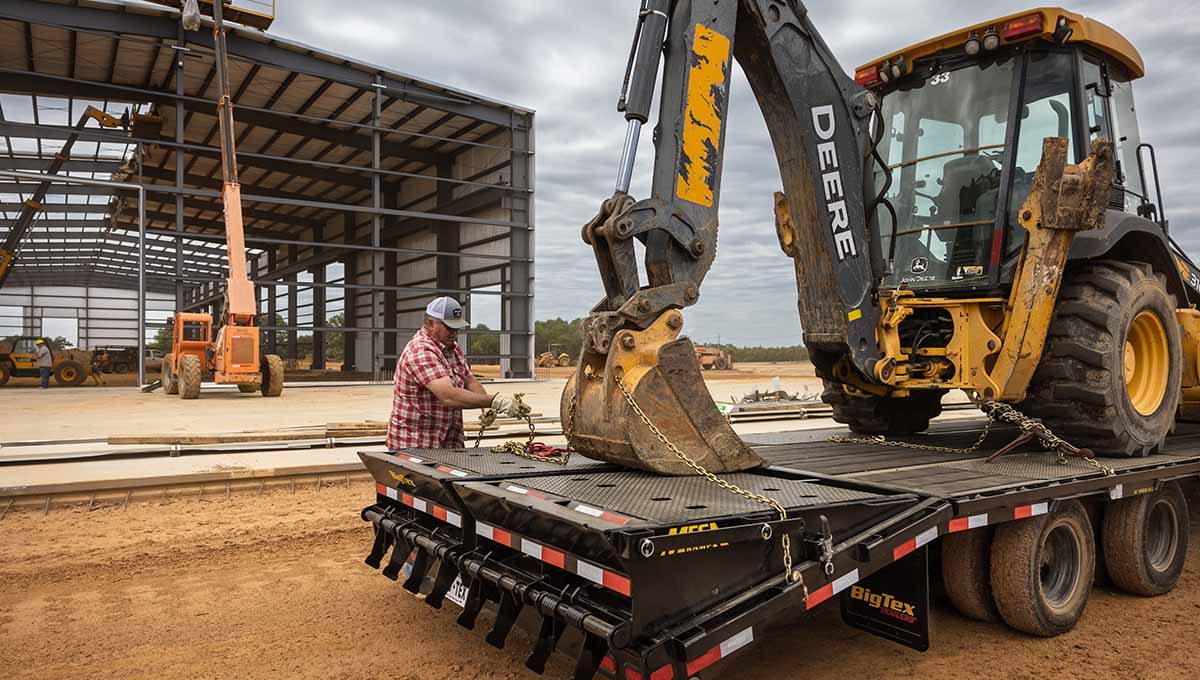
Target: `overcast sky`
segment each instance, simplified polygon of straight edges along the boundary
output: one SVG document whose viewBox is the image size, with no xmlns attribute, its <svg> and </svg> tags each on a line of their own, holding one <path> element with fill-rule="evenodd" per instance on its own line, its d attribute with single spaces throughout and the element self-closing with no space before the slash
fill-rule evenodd
<svg viewBox="0 0 1200 680">
<path fill-rule="evenodd" d="M 580 241 L 580 228 L 612 192 L 626 122 L 614 107 L 639 6 L 637 0 L 343 0 L 282 0 L 272 33 L 420 77 L 536 110 L 536 318 L 581 317 L 603 295 L 590 248 Z M 792 264 L 780 251 L 774 234 L 772 193 L 781 187 L 777 167 L 761 116 L 740 69 L 734 71 L 722 187 L 718 257 L 702 288 L 701 302 L 685 311 L 685 332 L 697 340 L 773 345 L 794 344 L 801 339 Z M 1157 146 L 1166 210 L 1175 235 L 1194 256 L 1200 256 L 1200 174 L 1200 118 L 1194 104 L 1194 79 L 1200 59 L 1200 1 L 1080 0 L 1069 7 L 1119 30 L 1141 51 L 1148 75 L 1134 84 L 1142 139 Z M 809 0 L 810 15 L 845 70 L 925 38 L 1031 7 L 1030 2 L 909 2 Z M 631 193 L 640 200 L 649 193 L 652 149 L 645 134 Z"/>
</svg>

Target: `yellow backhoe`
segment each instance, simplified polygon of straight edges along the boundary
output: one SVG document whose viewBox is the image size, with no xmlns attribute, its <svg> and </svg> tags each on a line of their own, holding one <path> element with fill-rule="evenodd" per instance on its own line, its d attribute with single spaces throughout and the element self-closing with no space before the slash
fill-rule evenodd
<svg viewBox="0 0 1200 680">
<path fill-rule="evenodd" d="M 700 377 L 681 311 L 699 300 L 699 287 L 716 254 L 718 208 L 732 60 L 737 58 L 759 104 L 777 155 L 783 191 L 775 197 L 777 235 L 783 251 L 794 260 L 803 337 L 837 420 L 857 432 L 902 436 L 926 429 L 947 390 L 962 389 L 989 414 L 1024 414 L 1073 444 L 1100 455 L 1141 456 L 1160 450 L 1178 418 L 1200 413 L 1200 273 L 1170 237 L 1160 194 L 1152 198 L 1147 175 L 1155 175 L 1152 148 L 1140 142 L 1130 84 L 1145 73 L 1141 56 L 1125 38 L 1100 22 L 1060 8 L 1043 8 L 992 19 L 898 50 L 847 74 L 843 72 L 800 3 L 771 0 L 645 0 L 618 109 L 625 112 L 628 129 L 615 192 L 582 230 L 597 259 L 606 294 L 584 321 L 580 365 L 562 395 L 561 412 L 573 446 L 590 456 L 666 474 L 736 471 L 763 464 L 722 419 Z M 627 194 L 641 125 L 648 122 L 660 61 L 662 73 L 652 195 L 638 201 Z M 635 240 L 645 247 L 644 282 L 636 261 Z"/>
</svg>

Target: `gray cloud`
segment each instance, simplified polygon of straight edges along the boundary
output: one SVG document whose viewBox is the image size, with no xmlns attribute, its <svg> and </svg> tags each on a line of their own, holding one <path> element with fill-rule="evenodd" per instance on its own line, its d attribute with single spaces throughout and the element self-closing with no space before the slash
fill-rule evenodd
<svg viewBox="0 0 1200 680">
<path fill-rule="evenodd" d="M 579 317 L 602 296 L 590 249 L 579 238 L 579 228 L 611 193 L 625 124 L 614 107 L 636 16 L 637 1 L 463 0 L 361 0 L 339 3 L 334 14 L 325 0 L 292 0 L 282 4 L 272 32 L 421 77 L 537 110 L 537 317 Z M 756 344 L 792 344 L 800 339 L 792 265 L 775 244 L 771 195 L 779 186 L 778 172 L 766 131 L 744 77 L 737 73 L 732 87 L 717 261 L 706 279 L 701 302 L 684 314 L 693 338 Z M 1157 145 L 1166 209 L 1176 239 L 1200 256 L 1200 167 L 1190 162 L 1200 144 L 1200 128 L 1190 99 L 1192 75 L 1200 58 L 1200 12 L 1194 2 L 1078 0 L 1072 8 L 1118 29 L 1142 52 L 1148 76 L 1134 84 L 1142 139 Z M 1029 8 L 1028 2 L 965 3 L 917 1 L 902 6 L 880 0 L 835 3 L 829 0 L 809 0 L 809 13 L 847 72 L 876 57 L 956 28 Z M 644 197 L 649 191 L 652 148 L 644 136 L 632 193 Z"/>
</svg>

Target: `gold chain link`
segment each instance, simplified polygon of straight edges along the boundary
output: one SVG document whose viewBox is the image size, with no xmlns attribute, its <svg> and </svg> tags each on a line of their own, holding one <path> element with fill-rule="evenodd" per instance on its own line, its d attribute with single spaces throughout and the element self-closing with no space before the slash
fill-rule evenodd
<svg viewBox="0 0 1200 680">
<path fill-rule="evenodd" d="M 976 452 L 983 444 L 994 424 L 1002 421 L 1014 424 L 1025 434 L 1035 437 L 1044 449 L 1057 455 L 1057 464 L 1066 465 L 1068 455 L 1081 459 L 1107 476 L 1115 475 L 1114 469 L 1099 462 L 1093 457 L 1081 455 L 1079 449 L 1051 431 L 1045 424 L 1020 412 L 1007 403 L 992 401 L 979 401 L 975 404 L 988 416 L 987 424 L 976 441 L 969 447 L 961 448 L 919 444 L 888 439 L 882 435 L 867 437 L 857 437 L 842 435 L 832 435 L 826 440 L 835 443 L 848 443 L 889 446 L 914 450 L 956 454 L 968 454 Z"/>
<path fill-rule="evenodd" d="M 529 453 L 528 450 L 534 442 L 536 434 L 531 411 L 524 416 L 530 433 L 526 442 L 508 441 L 492 447 L 491 451 L 507 453 L 530 460 L 566 465 L 570 456 L 570 446 L 566 451 L 554 456 L 543 456 Z M 475 448 L 479 448 L 486 427 L 495 421 L 495 411 L 487 409 L 480 415 L 480 427 L 474 443 Z M 526 406 L 523 393 L 514 393 L 513 398 L 514 404 Z M 570 417 L 573 418 L 575 400 L 572 400 Z"/>
<path fill-rule="evenodd" d="M 613 378 L 623 393 L 629 406 L 654 435 L 681 461 L 699 475 L 721 488 L 752 501 L 769 506 L 778 513 L 781 522 L 787 520 L 788 516 L 786 510 L 780 502 L 770 497 L 747 490 L 720 478 L 689 457 L 670 441 L 646 415 L 635 400 L 620 378 Z M 787 583 L 800 583 L 805 601 L 808 599 L 808 590 L 801 571 L 793 568 L 790 542 L 790 538 L 786 531 L 781 531 L 781 542 L 785 579 Z"/>
</svg>

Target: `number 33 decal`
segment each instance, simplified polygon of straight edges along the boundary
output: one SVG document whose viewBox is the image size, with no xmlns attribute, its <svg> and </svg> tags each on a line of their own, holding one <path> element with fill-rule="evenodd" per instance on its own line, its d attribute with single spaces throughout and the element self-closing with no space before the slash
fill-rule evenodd
<svg viewBox="0 0 1200 680">
<path fill-rule="evenodd" d="M 950 79 L 950 75 L 947 71 L 946 73 L 942 73 L 936 74 L 930 79 L 929 84 L 934 85 L 948 83 Z"/>
</svg>

